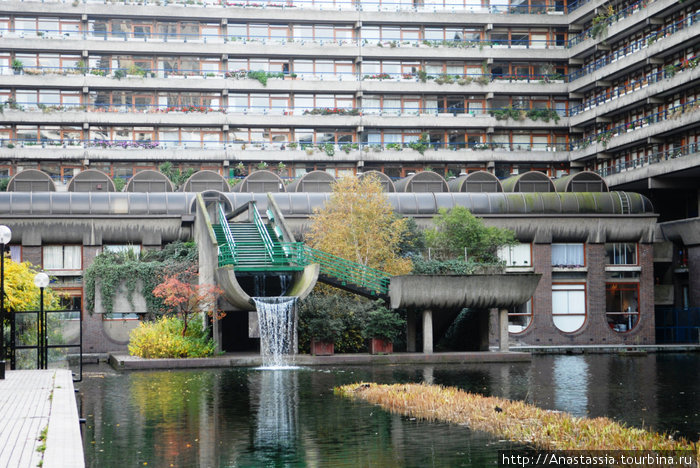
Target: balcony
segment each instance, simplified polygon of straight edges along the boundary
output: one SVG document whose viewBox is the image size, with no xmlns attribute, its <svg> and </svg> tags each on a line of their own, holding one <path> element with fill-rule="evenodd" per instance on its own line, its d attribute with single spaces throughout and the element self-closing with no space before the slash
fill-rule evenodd
<svg viewBox="0 0 700 468">
<path fill-rule="evenodd" d="M 700 79 L 700 66 L 693 68 L 687 68 L 672 74 L 666 71 L 649 74 L 641 80 L 634 81 L 616 88 L 610 92 L 595 96 L 585 100 L 582 104 L 570 107 L 570 125 L 575 126 L 580 126 L 592 121 L 598 116 L 604 115 L 637 105 L 645 105 L 648 98 L 667 93 L 672 90 L 676 90 L 685 84 L 689 86 L 694 82 Z"/>
</svg>

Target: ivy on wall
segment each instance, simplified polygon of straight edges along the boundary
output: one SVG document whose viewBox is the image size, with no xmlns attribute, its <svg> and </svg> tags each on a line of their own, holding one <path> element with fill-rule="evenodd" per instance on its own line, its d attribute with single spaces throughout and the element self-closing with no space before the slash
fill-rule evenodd
<svg viewBox="0 0 700 468">
<path fill-rule="evenodd" d="M 145 299 L 147 307 L 147 313 L 151 316 L 158 315 L 164 311 L 161 299 L 154 296 L 153 291 L 157 285 L 161 283 L 166 275 L 174 275 L 196 266 L 198 258 L 196 245 L 192 242 L 178 242 L 167 244 L 162 250 L 145 252 L 139 256 L 130 251 L 119 253 L 104 252 L 97 256 L 91 266 L 86 270 L 84 275 L 86 304 L 87 310 L 92 314 L 95 309 L 95 296 L 98 285 L 100 290 L 102 307 L 105 313 L 112 313 L 114 308 L 114 300 L 120 285 L 125 284 L 128 302 L 133 308 L 133 297 L 135 292 L 142 294 Z M 137 286 L 142 287 L 138 292 Z"/>
</svg>

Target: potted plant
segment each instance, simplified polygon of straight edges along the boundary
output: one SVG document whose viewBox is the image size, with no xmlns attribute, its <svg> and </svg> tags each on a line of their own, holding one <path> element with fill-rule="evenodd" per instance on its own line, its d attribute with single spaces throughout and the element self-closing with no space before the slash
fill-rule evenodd
<svg viewBox="0 0 700 468">
<path fill-rule="evenodd" d="M 12 68 L 15 74 L 20 74 L 23 70 L 23 64 L 22 60 L 14 59 L 11 64 L 11 68 Z"/>
<path fill-rule="evenodd" d="M 334 351 L 334 343 L 339 337 L 342 332 L 343 324 L 340 318 L 333 317 L 329 314 L 322 314 L 309 319 L 308 325 L 309 332 L 312 338 L 310 351 L 312 355 L 321 356 L 333 355 Z"/>
<path fill-rule="evenodd" d="M 405 327 L 405 319 L 401 318 L 397 313 L 392 311 L 385 307 L 382 301 L 377 301 L 376 306 L 368 312 L 363 332 L 364 337 L 370 340 L 370 354 L 389 354 L 393 352 L 393 342 Z"/>
</svg>

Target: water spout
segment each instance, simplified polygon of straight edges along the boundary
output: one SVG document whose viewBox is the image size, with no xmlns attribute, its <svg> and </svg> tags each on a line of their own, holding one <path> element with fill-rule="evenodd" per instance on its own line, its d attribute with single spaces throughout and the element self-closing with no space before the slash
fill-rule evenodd
<svg viewBox="0 0 700 468">
<path fill-rule="evenodd" d="M 296 354 L 297 344 L 297 324 L 296 305 L 297 297 L 253 297 L 258 314 L 261 353 L 264 367 L 285 367 L 293 365 L 291 357 Z"/>
</svg>

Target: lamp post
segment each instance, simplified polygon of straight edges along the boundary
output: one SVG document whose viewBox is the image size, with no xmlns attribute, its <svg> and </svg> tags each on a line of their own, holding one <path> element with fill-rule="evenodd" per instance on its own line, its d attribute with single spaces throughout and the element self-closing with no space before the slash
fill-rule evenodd
<svg viewBox="0 0 700 468">
<path fill-rule="evenodd" d="M 34 280 L 35 286 L 40 287 L 40 310 L 37 319 L 37 353 L 38 369 L 47 369 L 47 332 L 46 328 L 47 322 L 44 309 L 44 289 L 48 286 L 50 281 L 49 276 L 45 273 L 41 272 L 36 274 Z"/>
<path fill-rule="evenodd" d="M 4 300 L 5 296 L 4 285 L 4 274 L 5 250 L 11 239 L 12 234 L 10 228 L 4 225 L 0 225 L 0 379 L 5 379 L 5 369 L 6 365 L 5 360 L 4 322 L 5 318 Z"/>
</svg>

